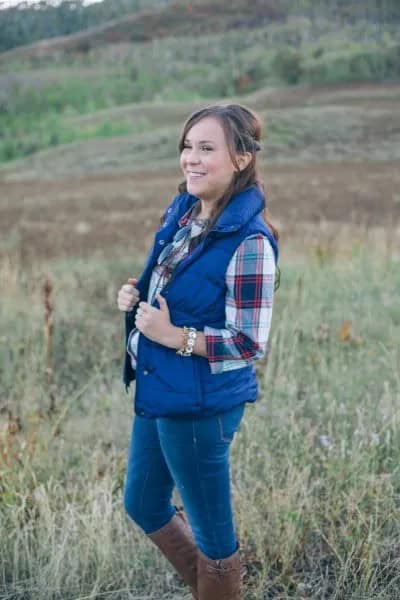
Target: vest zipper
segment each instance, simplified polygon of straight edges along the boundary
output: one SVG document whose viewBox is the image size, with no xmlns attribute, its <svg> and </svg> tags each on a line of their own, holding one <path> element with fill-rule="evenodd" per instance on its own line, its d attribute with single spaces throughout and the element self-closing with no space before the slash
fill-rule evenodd
<svg viewBox="0 0 400 600">
<path fill-rule="evenodd" d="M 200 382 L 200 376 L 198 367 L 198 363 L 194 356 L 189 359 L 193 360 L 194 372 L 195 377 L 196 397 L 197 400 L 196 405 L 200 408 L 202 408 L 203 404 L 203 396 L 201 387 Z"/>
</svg>

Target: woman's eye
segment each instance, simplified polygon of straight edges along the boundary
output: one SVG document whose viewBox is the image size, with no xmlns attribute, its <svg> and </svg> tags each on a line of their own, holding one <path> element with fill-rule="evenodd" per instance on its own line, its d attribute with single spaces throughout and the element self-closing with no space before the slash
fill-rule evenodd
<svg viewBox="0 0 400 600">
<path fill-rule="evenodd" d="M 201 149 L 199 150 L 209 152 L 213 150 L 213 147 L 203 146 L 199 148 Z M 191 149 L 191 146 L 187 145 L 183 145 L 183 150 L 187 149 Z"/>
</svg>

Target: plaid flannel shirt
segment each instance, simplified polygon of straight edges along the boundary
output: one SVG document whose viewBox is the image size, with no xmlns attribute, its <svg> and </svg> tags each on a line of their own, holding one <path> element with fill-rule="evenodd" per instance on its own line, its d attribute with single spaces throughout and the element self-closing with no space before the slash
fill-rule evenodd
<svg viewBox="0 0 400 600">
<path fill-rule="evenodd" d="M 275 261 L 272 247 L 268 239 L 259 233 L 244 239 L 230 260 L 226 273 L 226 295 L 225 328 L 217 329 L 206 326 L 203 332 L 206 340 L 207 354 L 211 372 L 215 374 L 244 367 L 265 355 L 272 317 L 275 271 Z M 179 224 L 180 228 L 176 233 L 173 241 L 162 252 L 154 269 L 150 282 L 147 301 L 150 303 L 167 282 L 174 267 L 187 255 L 190 238 L 200 234 L 204 225 L 193 217 L 197 203 L 181 217 Z M 128 338 L 127 350 L 131 357 L 132 367 L 136 367 L 137 342 L 139 333 L 135 328 Z"/>
<path fill-rule="evenodd" d="M 271 244 L 265 236 L 258 234 L 244 239 L 230 260 L 226 274 L 227 294 L 226 292 L 225 329 L 215 329 L 205 325 L 204 331 L 208 358 L 211 370 L 213 374 L 240 368 L 249 364 L 260 358 L 265 354 L 270 329 L 272 314 L 275 271 L 275 260 Z"/>
</svg>

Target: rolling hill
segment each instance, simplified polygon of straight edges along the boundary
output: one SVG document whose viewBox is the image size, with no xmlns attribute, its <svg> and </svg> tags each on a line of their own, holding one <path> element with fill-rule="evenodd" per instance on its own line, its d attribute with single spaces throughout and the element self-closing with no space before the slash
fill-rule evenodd
<svg viewBox="0 0 400 600">
<path fill-rule="evenodd" d="M 231 29 L 252 29 L 273 21 L 283 21 L 287 13 L 276 0 L 253 0 L 250 11 L 247 0 L 233 0 L 229 2 L 214 3 L 207 0 L 197 0 L 193 2 L 176 2 L 164 8 L 126 16 L 120 19 L 70 35 L 44 39 L 32 44 L 16 48 L 0 54 L 0 59 L 4 61 L 15 59 L 28 59 L 52 56 L 56 53 L 83 54 L 94 48 L 108 44 L 140 42 L 144 42 L 167 37 L 197 35 L 224 32 Z"/>
</svg>

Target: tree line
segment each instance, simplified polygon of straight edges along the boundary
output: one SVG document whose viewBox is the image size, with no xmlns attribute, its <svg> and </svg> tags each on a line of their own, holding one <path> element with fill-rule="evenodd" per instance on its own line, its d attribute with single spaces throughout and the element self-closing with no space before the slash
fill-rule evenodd
<svg viewBox="0 0 400 600">
<path fill-rule="evenodd" d="M 33 5 L 23 1 L 12 7 L 6 7 L 5 3 L 0 1 L 0 52 L 48 38 L 72 34 L 122 17 L 126 15 L 168 6 L 174 0 L 107 0 L 86 6 L 82 0 L 62 0 L 56 4 L 47 0 L 43 0 Z M 400 0 L 278 0 L 288 15 L 304 15 L 313 21 L 321 17 L 336 18 L 340 20 L 353 22 L 361 19 L 375 22 L 379 24 L 400 21 Z"/>
<path fill-rule="evenodd" d="M 129 14 L 166 6 L 172 0 L 105 0 L 101 2 L 85 6 L 83 0 L 63 0 L 57 4 L 44 0 L 33 5 L 27 2 L 21 2 L 12 7 L 6 7 L 4 2 L 0 2 L 0 44 L 0 53 L 15 47 L 32 43 L 39 40 L 58 36 L 69 35 L 122 17 Z"/>
</svg>

